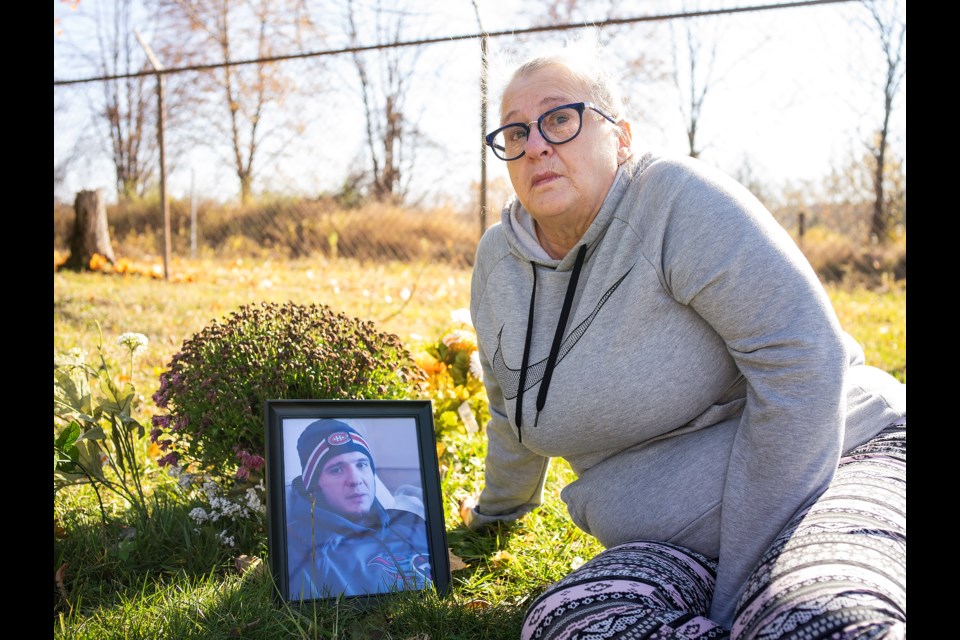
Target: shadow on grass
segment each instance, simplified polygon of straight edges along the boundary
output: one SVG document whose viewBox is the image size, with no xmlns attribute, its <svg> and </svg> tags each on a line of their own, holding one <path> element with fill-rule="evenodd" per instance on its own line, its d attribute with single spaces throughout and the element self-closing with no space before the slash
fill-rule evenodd
<svg viewBox="0 0 960 640">
<path fill-rule="evenodd" d="M 301 638 L 305 639 L 502 640 L 518 638 L 526 603 L 483 597 L 482 588 L 459 588 L 457 578 L 446 597 L 431 591 L 390 593 L 357 607 L 350 599 L 301 603 L 280 602 L 270 575 L 264 537 L 251 532 L 233 548 L 225 547 L 211 531 L 197 531 L 189 511 L 196 505 L 158 498 L 146 519 L 132 511 L 111 513 L 106 525 L 99 514 L 62 504 L 55 512 L 54 571 L 62 569 L 54 586 L 54 634 L 57 639 L 108 638 Z M 484 558 L 494 556 L 515 525 L 501 525 L 483 533 L 456 531 L 449 533 L 456 550 L 471 559 L 465 575 L 473 582 L 483 582 Z M 238 569 L 234 559 L 242 553 L 260 557 L 250 568 Z"/>
</svg>

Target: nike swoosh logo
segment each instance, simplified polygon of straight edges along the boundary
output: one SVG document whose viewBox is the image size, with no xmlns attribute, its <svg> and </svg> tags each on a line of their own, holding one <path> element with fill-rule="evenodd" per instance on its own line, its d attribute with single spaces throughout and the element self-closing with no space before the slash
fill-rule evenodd
<svg viewBox="0 0 960 640">
<path fill-rule="evenodd" d="M 588 329 L 603 307 L 615 291 L 632 270 L 632 266 L 628 271 L 621 276 L 601 297 L 592 312 L 566 336 L 561 344 L 557 359 L 557 366 L 565 358 Z M 515 398 L 518 393 L 520 369 L 509 367 L 503 358 L 501 340 L 503 325 L 498 335 L 497 348 L 493 357 L 492 366 L 495 375 L 500 384 L 505 398 L 510 399 Z M 525 391 L 539 384 L 542 380 L 546 366 L 547 357 L 528 366 Z"/>
</svg>

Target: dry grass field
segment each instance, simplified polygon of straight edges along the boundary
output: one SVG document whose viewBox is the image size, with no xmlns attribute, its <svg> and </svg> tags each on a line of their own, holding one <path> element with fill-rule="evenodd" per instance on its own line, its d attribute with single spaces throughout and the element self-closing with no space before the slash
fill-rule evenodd
<svg viewBox="0 0 960 640">
<path fill-rule="evenodd" d="M 123 332 L 134 331 L 145 334 L 151 341 L 141 365 L 151 375 L 139 382 L 145 393 L 157 384 L 155 378 L 184 341 L 215 319 L 221 319 L 241 305 L 261 301 L 327 305 L 336 311 L 374 322 L 380 330 L 394 333 L 408 344 L 437 339 L 454 325 L 450 313 L 469 305 L 470 269 L 442 263 L 363 262 L 345 259 L 314 258 L 294 260 L 246 259 L 238 258 L 226 260 L 173 260 L 169 266 L 169 280 L 162 280 L 162 263 L 155 261 L 129 265 L 126 273 L 54 271 L 54 351 L 62 351 L 75 346 L 91 349 L 96 341 L 95 321 L 101 323 L 106 343 Z M 842 325 L 864 345 L 868 361 L 906 381 L 906 283 L 888 278 L 876 286 L 826 284 Z M 55 263 L 64 258 L 55 252 Z"/>
</svg>

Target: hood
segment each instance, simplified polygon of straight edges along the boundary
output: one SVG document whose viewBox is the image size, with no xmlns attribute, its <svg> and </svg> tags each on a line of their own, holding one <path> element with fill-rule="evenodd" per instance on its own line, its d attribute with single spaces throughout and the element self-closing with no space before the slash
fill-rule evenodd
<svg viewBox="0 0 960 640">
<path fill-rule="evenodd" d="M 522 260 L 560 271 L 567 271 L 572 269 L 576 259 L 576 247 L 560 260 L 549 257 L 540 245 L 532 231 L 532 218 L 522 205 L 517 197 L 513 194 L 501 210 L 501 225 L 511 251 Z M 598 242 L 605 233 L 613 218 L 613 214 L 628 186 L 654 159 L 650 152 L 639 156 L 633 156 L 618 168 L 614 181 L 596 216 L 577 246 L 587 244 L 587 260 Z"/>
<path fill-rule="evenodd" d="M 522 418 L 527 376 L 530 366 L 530 355 L 535 314 L 537 290 L 537 269 L 543 268 L 559 272 L 569 271 L 570 275 L 546 364 L 536 397 L 536 416 L 533 426 L 536 427 L 541 411 L 546 403 L 554 369 L 557 362 L 583 266 L 590 258 L 609 227 L 615 212 L 627 188 L 654 159 L 650 152 L 638 158 L 633 157 L 618 168 L 613 183 L 596 216 L 583 236 L 572 250 L 560 260 L 550 258 L 536 239 L 531 217 L 515 196 L 507 203 L 502 212 L 501 231 L 511 252 L 530 265 L 532 273 L 532 285 L 528 309 L 526 333 L 520 369 L 514 416 L 518 439 L 522 443 Z"/>
</svg>

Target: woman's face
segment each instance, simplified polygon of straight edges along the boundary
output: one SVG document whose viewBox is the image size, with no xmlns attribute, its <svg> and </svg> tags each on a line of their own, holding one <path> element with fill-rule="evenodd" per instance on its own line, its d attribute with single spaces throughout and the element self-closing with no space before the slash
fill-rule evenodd
<svg viewBox="0 0 960 640">
<path fill-rule="evenodd" d="M 347 519 L 356 520 L 364 515 L 370 510 L 375 495 L 374 474 L 368 457 L 363 452 L 353 451 L 330 458 L 325 464 L 317 480 L 317 485 L 322 492 L 330 508 Z"/>
<path fill-rule="evenodd" d="M 568 221 L 591 220 L 598 211 L 612 184 L 618 167 L 629 155 L 629 129 L 625 131 L 626 143 L 618 136 L 619 128 L 588 108 L 584 113 L 582 130 L 575 139 L 559 145 L 553 145 L 545 141 L 534 123 L 531 127 L 524 156 L 507 162 L 508 171 L 515 191 L 522 205 L 541 225 L 562 215 Z M 513 122 L 529 123 L 551 108 L 564 104 L 591 100 L 586 90 L 563 65 L 551 65 L 515 78 L 508 86 L 501 103 L 501 125 Z"/>
</svg>

